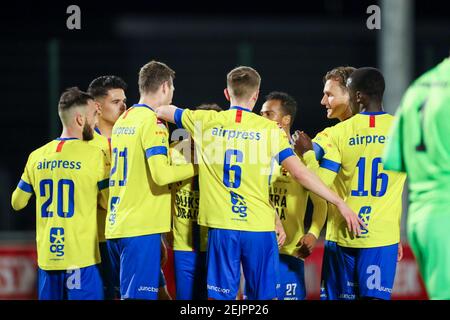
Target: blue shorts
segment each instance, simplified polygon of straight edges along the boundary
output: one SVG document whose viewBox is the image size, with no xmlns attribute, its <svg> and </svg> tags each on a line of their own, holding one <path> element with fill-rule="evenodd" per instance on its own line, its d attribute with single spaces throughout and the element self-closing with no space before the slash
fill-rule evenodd
<svg viewBox="0 0 450 320">
<path fill-rule="evenodd" d="M 157 300 L 158 296 L 159 283 L 161 270 L 160 268 L 161 250 L 161 233 L 141 236 L 107 240 L 108 250 L 110 255 L 111 263 L 115 279 L 119 278 L 120 288 L 120 294 L 122 299 L 134 299 Z"/>
<path fill-rule="evenodd" d="M 391 299 L 391 295 L 395 277 L 397 262 L 398 244 L 372 248 L 352 248 L 340 247 L 344 261 L 344 268 L 339 280 L 340 285 L 343 289 L 339 298 L 344 299 L 365 298 L 371 298 L 387 300 Z"/>
<path fill-rule="evenodd" d="M 278 291 L 278 300 L 304 300 L 306 296 L 305 282 L 304 269 L 304 261 L 298 258 L 288 255 L 280 254 L 279 271 L 280 288 Z"/>
<path fill-rule="evenodd" d="M 119 282 L 115 283 L 114 278 L 111 262 L 108 250 L 107 243 L 105 242 L 100 242 L 99 245 L 101 257 L 101 263 L 99 266 L 100 272 L 102 279 L 104 290 L 104 296 L 105 300 L 114 300 L 118 296 L 119 286 Z"/>
<path fill-rule="evenodd" d="M 246 295 L 249 299 L 268 300 L 277 298 L 277 292 L 279 255 L 275 232 L 253 232 L 210 228 L 208 232 L 207 273 L 207 282 L 208 298 L 224 300 L 234 300 L 238 292 L 240 281 L 240 265 L 241 262 L 246 283 Z"/>
<path fill-rule="evenodd" d="M 64 270 L 48 271 L 38 268 L 38 296 L 39 300 L 104 300 L 103 286 L 98 265 L 93 265 L 88 267 L 72 270 Z"/>
<path fill-rule="evenodd" d="M 342 289 L 338 280 L 341 278 L 340 274 L 344 267 L 344 260 L 340 248 L 337 244 L 337 242 L 326 240 L 324 244 L 324 250 L 322 266 L 321 277 L 320 300 L 338 300 L 339 296 L 342 292 Z"/>
<path fill-rule="evenodd" d="M 190 251 L 184 251 L 174 250 L 174 270 L 176 289 L 176 300 L 207 300 L 206 269 L 206 252 Z"/>
</svg>

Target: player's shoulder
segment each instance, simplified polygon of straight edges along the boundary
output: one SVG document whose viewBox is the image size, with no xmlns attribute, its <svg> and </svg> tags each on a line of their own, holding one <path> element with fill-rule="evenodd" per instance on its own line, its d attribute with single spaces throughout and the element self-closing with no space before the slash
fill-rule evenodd
<svg viewBox="0 0 450 320">
<path fill-rule="evenodd" d="M 47 153 L 52 149 L 56 148 L 58 142 L 55 138 L 55 140 L 52 140 L 41 146 L 33 150 L 29 155 L 29 159 L 32 160 L 43 156 Z"/>
</svg>

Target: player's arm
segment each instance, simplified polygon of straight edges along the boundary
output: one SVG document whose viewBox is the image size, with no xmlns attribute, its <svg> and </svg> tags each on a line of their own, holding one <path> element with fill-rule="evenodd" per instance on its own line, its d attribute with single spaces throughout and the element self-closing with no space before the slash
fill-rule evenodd
<svg viewBox="0 0 450 320">
<path fill-rule="evenodd" d="M 21 179 L 17 186 L 12 195 L 11 204 L 14 210 L 17 211 L 23 209 L 27 205 L 29 200 L 33 194 L 33 189 L 32 185 L 25 181 L 26 180 Z"/>
<path fill-rule="evenodd" d="M 328 159 L 324 158 L 325 154 L 324 150 L 321 145 L 317 143 L 312 141 L 309 136 L 305 133 L 297 130 L 292 137 L 294 144 L 294 148 L 296 153 L 302 157 L 307 168 L 316 174 L 327 186 L 331 186 L 335 180 L 336 176 L 338 170 L 336 170 L 337 165 Z"/>
<path fill-rule="evenodd" d="M 313 206 L 312 221 L 308 233 L 312 234 L 317 240 L 321 231 L 326 222 L 328 206 L 327 201 L 313 193 L 310 193 L 310 198 L 312 202 Z"/>
<path fill-rule="evenodd" d="M 23 209 L 27 205 L 29 200 L 33 194 L 34 190 L 31 181 L 31 175 L 29 174 L 29 170 L 31 159 L 31 154 L 27 161 L 24 171 L 18 184 L 12 195 L 11 202 L 12 208 L 16 211 Z"/>
<path fill-rule="evenodd" d="M 167 155 L 167 149 L 160 149 L 159 154 L 152 153 L 152 148 L 146 150 L 147 157 L 147 161 L 149 165 L 151 174 L 154 181 L 157 185 L 161 186 L 176 182 L 185 180 L 194 177 L 198 172 L 198 166 L 194 166 L 193 164 L 187 164 L 174 166 L 169 164 L 169 161 Z M 153 150 L 155 152 L 156 152 L 154 148 Z"/>
<path fill-rule="evenodd" d="M 308 232 L 302 236 L 300 240 L 296 245 L 300 247 L 298 253 L 300 258 L 305 258 L 309 256 L 312 252 L 316 244 L 317 240 L 324 225 L 326 220 L 328 206 L 326 201 L 313 193 L 310 193 L 310 197 L 313 204 L 312 222 Z"/>
<path fill-rule="evenodd" d="M 174 166 L 170 164 L 168 153 L 169 148 L 168 139 L 169 139 L 167 129 L 165 129 L 166 134 L 161 134 L 162 130 L 156 123 L 146 122 L 143 127 L 142 138 L 142 144 L 153 180 L 157 185 L 162 186 L 179 181 L 185 180 L 192 177 L 197 174 L 198 168 L 191 163 L 183 165 Z M 172 106 L 167 106 L 168 110 L 172 110 Z M 163 109 L 167 107 L 159 107 Z"/>
<path fill-rule="evenodd" d="M 346 220 L 348 229 L 355 234 L 360 235 L 361 231 L 360 225 L 365 227 L 365 225 L 340 197 L 332 191 L 312 172 L 306 168 L 296 156 L 289 156 L 280 160 L 282 165 L 291 175 L 296 181 L 314 193 L 335 205 L 339 210 L 344 219 Z M 292 151 L 292 155 L 294 155 Z"/>
<path fill-rule="evenodd" d="M 179 122 L 180 120 L 181 122 L 181 117 L 182 109 L 177 108 L 176 106 L 171 105 L 167 105 L 165 106 L 160 106 L 156 111 L 157 116 L 158 118 L 172 123 L 176 123 L 176 116 L 180 118 Z"/>
</svg>

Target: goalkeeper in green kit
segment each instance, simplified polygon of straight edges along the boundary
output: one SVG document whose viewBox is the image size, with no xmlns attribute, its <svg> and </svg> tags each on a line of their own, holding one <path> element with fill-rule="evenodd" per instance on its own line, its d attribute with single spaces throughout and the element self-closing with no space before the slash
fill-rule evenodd
<svg viewBox="0 0 450 320">
<path fill-rule="evenodd" d="M 386 147 L 383 161 L 385 169 L 406 172 L 409 179 L 409 188 L 408 239 L 414 253 L 430 299 L 450 299 L 450 143 L 450 58 L 448 58 L 427 72 L 414 82 L 407 91 L 397 112 L 396 120 Z"/>
</svg>

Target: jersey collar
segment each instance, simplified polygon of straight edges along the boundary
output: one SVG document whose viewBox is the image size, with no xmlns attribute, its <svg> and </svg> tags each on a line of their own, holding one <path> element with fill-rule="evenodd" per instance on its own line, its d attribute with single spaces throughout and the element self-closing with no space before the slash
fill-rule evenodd
<svg viewBox="0 0 450 320">
<path fill-rule="evenodd" d="M 144 107 L 149 109 L 154 112 L 155 112 L 154 109 L 153 109 L 149 106 L 146 104 L 135 104 L 131 106 L 134 107 Z"/>
<path fill-rule="evenodd" d="M 365 115 L 380 115 L 388 113 L 384 111 L 378 111 L 376 112 L 360 112 L 360 114 Z"/>
<path fill-rule="evenodd" d="M 59 137 L 55 139 L 59 141 L 76 140 L 80 140 L 79 139 L 74 137 L 64 138 Z"/>
<path fill-rule="evenodd" d="M 244 111 L 249 112 L 253 112 L 249 109 L 238 106 L 233 106 L 228 109 L 232 110 L 235 109 Z"/>
<path fill-rule="evenodd" d="M 95 127 L 94 129 L 100 136 L 101 134 L 101 132 L 98 127 Z"/>
</svg>

